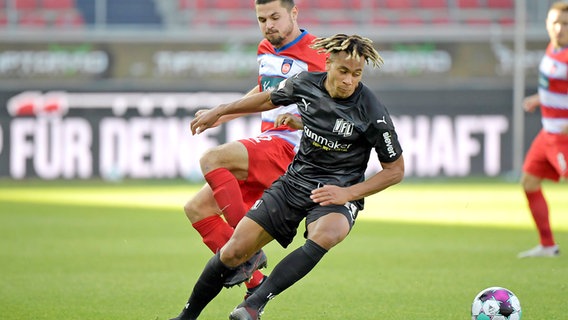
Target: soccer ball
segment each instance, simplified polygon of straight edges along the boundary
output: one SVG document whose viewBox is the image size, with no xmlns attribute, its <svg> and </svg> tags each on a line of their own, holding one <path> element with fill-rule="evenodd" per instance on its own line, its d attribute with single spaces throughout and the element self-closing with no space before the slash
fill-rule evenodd
<svg viewBox="0 0 568 320">
<path fill-rule="evenodd" d="M 471 310 L 472 320 L 520 320 L 522 315 L 520 302 L 516 295 L 506 288 L 498 287 L 491 287 L 483 290 L 477 294 L 473 301 Z"/>
</svg>

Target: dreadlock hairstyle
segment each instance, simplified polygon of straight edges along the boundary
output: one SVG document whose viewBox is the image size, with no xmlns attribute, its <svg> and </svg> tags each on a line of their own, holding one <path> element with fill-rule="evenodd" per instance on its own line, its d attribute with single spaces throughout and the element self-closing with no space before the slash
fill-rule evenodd
<svg viewBox="0 0 568 320">
<path fill-rule="evenodd" d="M 344 34 L 337 34 L 333 36 L 325 38 L 319 38 L 315 39 L 311 47 L 321 53 L 330 54 L 337 53 L 343 51 L 347 53 L 349 58 L 361 59 L 360 58 L 365 59 L 366 63 L 370 63 L 375 67 L 380 68 L 384 62 L 382 58 L 372 45 L 372 41 L 370 39 L 356 35 L 349 36 Z"/>
</svg>

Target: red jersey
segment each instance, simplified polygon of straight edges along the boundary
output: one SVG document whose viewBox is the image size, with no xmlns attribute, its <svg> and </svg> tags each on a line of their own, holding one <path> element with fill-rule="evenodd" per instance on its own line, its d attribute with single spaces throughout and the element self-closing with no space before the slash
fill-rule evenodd
<svg viewBox="0 0 568 320">
<path fill-rule="evenodd" d="M 559 133 L 564 126 L 568 125 L 568 48 L 555 49 L 552 44 L 549 44 L 546 50 L 546 54 L 542 59 L 539 68 L 540 77 L 539 78 L 539 96 L 541 104 L 542 124 L 544 130 L 550 133 Z"/>
<path fill-rule="evenodd" d="M 261 91 L 276 89 L 278 85 L 281 81 L 294 75 L 302 71 L 325 71 L 325 67 L 326 55 L 318 52 L 310 47 L 313 41 L 316 37 L 303 29 L 302 32 L 295 40 L 280 48 L 274 48 L 267 39 L 263 39 L 259 44 L 257 54 L 257 60 L 259 64 L 259 70 L 258 83 Z M 286 126 L 274 127 L 274 122 L 278 114 L 289 113 L 299 115 L 296 104 L 293 105 L 281 106 L 272 110 L 266 111 L 261 113 L 262 121 L 261 130 L 264 135 L 276 135 L 286 140 L 297 147 L 300 139 L 301 133 Z"/>
</svg>

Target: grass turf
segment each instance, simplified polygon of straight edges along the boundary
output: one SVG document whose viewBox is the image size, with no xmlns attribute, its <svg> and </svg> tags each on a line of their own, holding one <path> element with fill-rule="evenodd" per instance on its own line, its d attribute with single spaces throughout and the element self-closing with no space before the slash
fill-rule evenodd
<svg viewBox="0 0 568 320">
<path fill-rule="evenodd" d="M 518 185 L 496 181 L 456 183 L 405 183 L 368 198 L 367 205 L 347 239 L 331 251 L 309 275 L 268 304 L 263 319 L 307 319 L 468 319 L 471 301 L 477 292 L 489 286 L 505 286 L 520 296 L 524 319 L 565 319 L 568 311 L 565 301 L 568 294 L 568 265 L 566 258 L 518 260 L 515 254 L 536 244 L 537 237 Z M 98 182 L 32 182 L 0 181 L 0 307 L 3 319 L 169 319 L 177 314 L 185 302 L 194 283 L 211 254 L 187 221 L 181 208 L 197 187 L 175 182 L 154 184 L 136 182 L 109 184 Z M 565 184 L 547 184 L 544 189 L 550 205 L 552 222 L 556 237 L 561 246 L 568 242 L 568 201 Z M 241 301 L 245 288 L 236 287 L 222 292 L 203 312 L 201 319 L 226 319 L 231 309 Z M 265 248 L 269 258 L 268 272 L 286 254 L 304 242 L 299 235 L 289 249 L 283 249 L 273 242 Z"/>
</svg>

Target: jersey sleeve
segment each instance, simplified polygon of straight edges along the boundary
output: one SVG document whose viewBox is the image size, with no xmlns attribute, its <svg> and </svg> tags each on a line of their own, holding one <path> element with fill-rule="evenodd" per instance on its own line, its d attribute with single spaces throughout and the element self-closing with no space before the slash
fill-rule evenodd
<svg viewBox="0 0 568 320">
<path fill-rule="evenodd" d="M 372 99 L 372 100 L 376 107 L 370 114 L 368 119 L 369 123 L 368 131 L 366 135 L 373 146 L 378 156 L 379 161 L 387 163 L 397 160 L 402 154 L 402 147 L 399 141 L 394 125 L 386 107 L 376 99 Z"/>
<path fill-rule="evenodd" d="M 393 129 L 383 130 L 379 131 L 380 133 L 375 145 L 375 150 L 378 156 L 379 161 L 387 163 L 392 162 L 398 159 L 402 154 L 402 148 L 399 142 L 398 137 L 396 132 L 393 127 Z"/>
<path fill-rule="evenodd" d="M 295 103 L 293 96 L 294 90 L 294 80 L 298 77 L 296 76 L 284 80 L 280 82 L 276 90 L 272 91 L 270 95 L 271 102 L 275 105 L 289 105 Z"/>
</svg>

